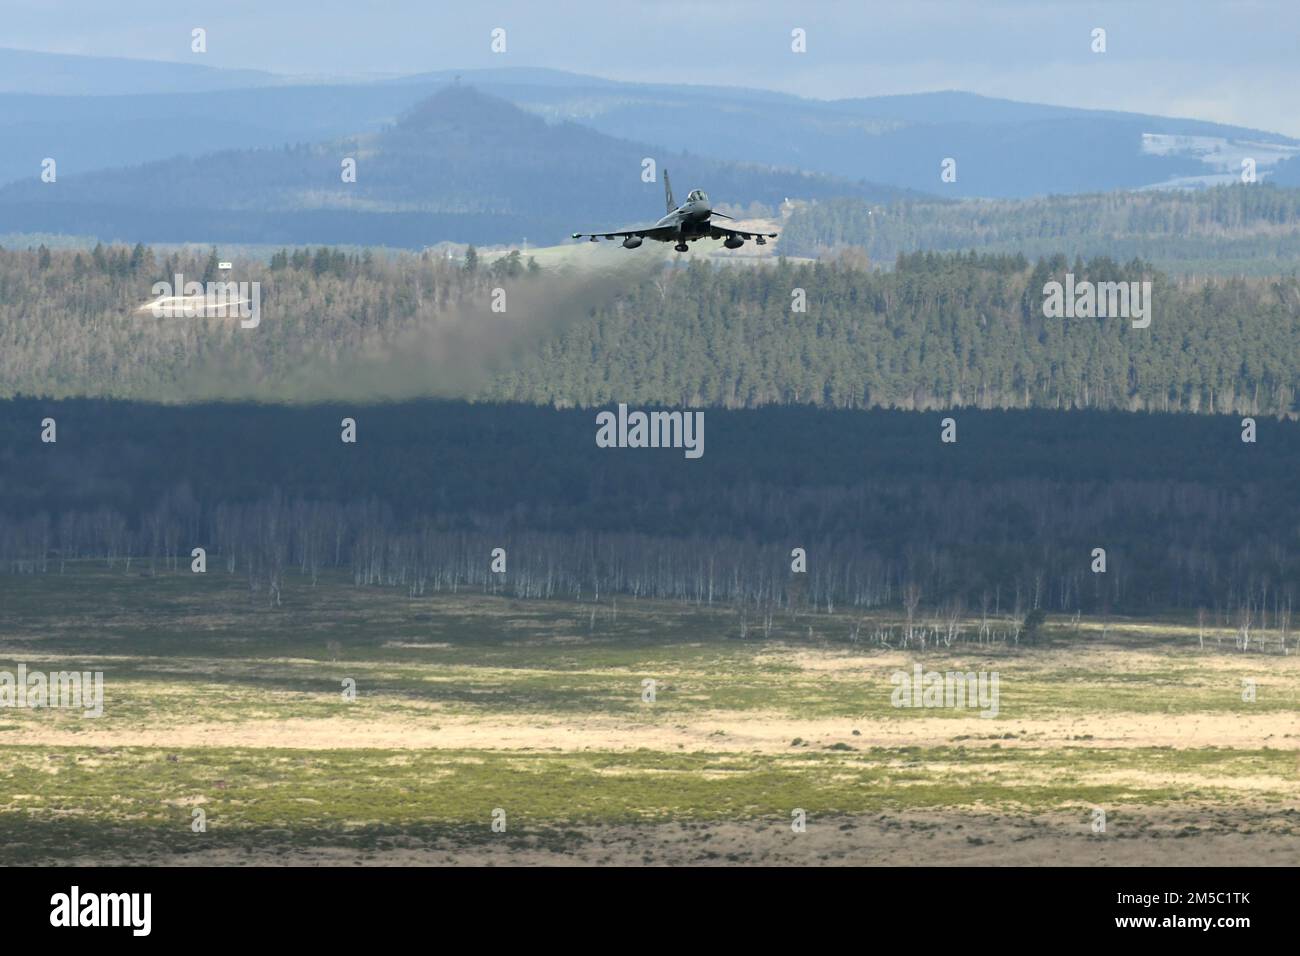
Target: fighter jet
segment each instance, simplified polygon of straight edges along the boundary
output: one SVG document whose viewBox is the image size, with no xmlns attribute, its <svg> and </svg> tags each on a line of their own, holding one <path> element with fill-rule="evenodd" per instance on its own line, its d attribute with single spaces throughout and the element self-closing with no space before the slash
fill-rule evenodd
<svg viewBox="0 0 1300 956">
<path fill-rule="evenodd" d="M 761 233 L 732 229 L 712 221 L 713 217 L 728 219 L 733 218 L 712 210 L 708 196 L 702 190 L 696 189 L 690 192 L 685 203 L 679 206 L 675 204 L 668 172 L 664 170 L 664 181 L 667 215 L 653 225 L 595 233 L 572 233 L 572 239 L 587 238 L 594 242 L 601 237 L 608 239 L 623 238 L 623 246 L 630 249 L 639 247 L 646 238 L 662 242 L 674 242 L 677 252 L 688 252 L 688 243 L 702 238 L 723 239 L 725 248 L 736 249 L 744 245 L 745 240 L 753 238 L 758 245 L 765 245 L 767 238 L 775 238 L 777 233 Z"/>
</svg>

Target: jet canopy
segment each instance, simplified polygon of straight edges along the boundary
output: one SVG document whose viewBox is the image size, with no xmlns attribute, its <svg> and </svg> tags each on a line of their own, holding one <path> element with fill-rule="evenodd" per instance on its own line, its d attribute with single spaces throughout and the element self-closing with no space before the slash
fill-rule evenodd
<svg viewBox="0 0 1300 956">
<path fill-rule="evenodd" d="M 702 190 L 697 189 L 690 192 L 687 199 L 688 202 L 709 202 L 706 193 Z"/>
</svg>

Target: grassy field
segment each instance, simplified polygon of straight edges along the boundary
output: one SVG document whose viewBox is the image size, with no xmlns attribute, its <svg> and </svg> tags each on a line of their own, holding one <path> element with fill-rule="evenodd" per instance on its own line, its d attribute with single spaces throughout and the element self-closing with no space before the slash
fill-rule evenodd
<svg viewBox="0 0 1300 956">
<path fill-rule="evenodd" d="M 411 598 L 400 588 L 358 588 L 341 579 L 288 580 L 280 607 L 252 600 L 240 575 L 138 574 L 70 565 L 66 575 L 0 576 L 0 671 L 103 671 L 104 715 L 87 719 L 80 710 L 0 708 L 0 862 L 409 863 L 715 862 L 1300 864 L 1300 664 L 1294 654 L 1236 652 L 1230 636 L 1174 621 L 1049 622 L 1045 642 L 1032 648 L 964 644 L 903 651 L 850 642 L 859 613 L 777 615 L 769 635 L 741 638 L 734 609 L 629 600 L 522 602 L 478 592 Z M 1000 692 L 996 718 L 972 709 L 894 707 L 892 675 L 919 662 L 926 671 L 997 672 Z M 1244 681 L 1254 681 L 1255 700 L 1243 700 Z M 790 826 L 801 810 L 807 829 Z"/>
</svg>

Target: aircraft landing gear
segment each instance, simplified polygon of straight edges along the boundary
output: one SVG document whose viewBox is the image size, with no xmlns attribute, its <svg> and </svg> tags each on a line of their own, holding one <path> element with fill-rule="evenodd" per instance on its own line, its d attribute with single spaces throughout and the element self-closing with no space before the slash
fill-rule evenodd
<svg viewBox="0 0 1300 956">
<path fill-rule="evenodd" d="M 685 242 L 680 242 L 674 246 L 675 250 L 679 252 L 688 252 L 688 247 Z"/>
</svg>

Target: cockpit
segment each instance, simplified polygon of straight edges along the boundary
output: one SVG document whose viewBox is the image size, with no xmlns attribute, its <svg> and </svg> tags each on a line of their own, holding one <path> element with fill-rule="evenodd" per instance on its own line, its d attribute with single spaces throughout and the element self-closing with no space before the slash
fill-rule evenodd
<svg viewBox="0 0 1300 956">
<path fill-rule="evenodd" d="M 696 189 L 691 191 L 688 196 L 687 202 L 708 202 L 708 197 L 704 191 Z"/>
</svg>

